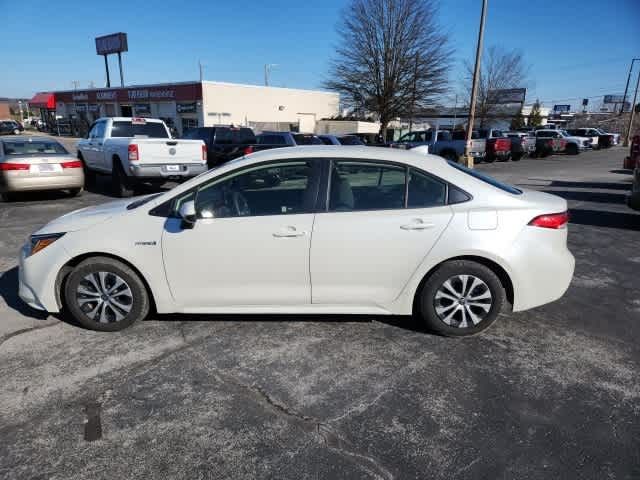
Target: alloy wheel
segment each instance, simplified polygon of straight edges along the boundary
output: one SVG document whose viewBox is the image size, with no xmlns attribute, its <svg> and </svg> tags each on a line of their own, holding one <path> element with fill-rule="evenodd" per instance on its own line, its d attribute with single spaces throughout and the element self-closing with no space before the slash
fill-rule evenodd
<svg viewBox="0 0 640 480">
<path fill-rule="evenodd" d="M 100 323 L 110 323 L 122 321 L 131 311 L 133 307 L 133 293 L 126 281 L 118 275 L 112 272 L 97 271 L 84 276 L 76 288 L 76 302 L 81 311 L 91 320 Z"/>
<path fill-rule="evenodd" d="M 473 275 L 461 275 L 451 276 L 437 289 L 434 300 L 434 306 L 436 313 L 442 322 L 451 327 L 466 328 L 476 326 L 485 319 L 491 310 L 493 299 L 489 286 L 481 279 Z"/>
</svg>

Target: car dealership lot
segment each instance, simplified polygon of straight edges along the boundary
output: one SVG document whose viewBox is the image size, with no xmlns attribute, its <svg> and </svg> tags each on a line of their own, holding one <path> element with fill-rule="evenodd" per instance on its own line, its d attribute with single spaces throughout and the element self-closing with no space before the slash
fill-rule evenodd
<svg viewBox="0 0 640 480">
<path fill-rule="evenodd" d="M 567 295 L 551 305 L 498 320 L 486 334 L 456 341 L 423 333 L 407 317 L 287 316 L 156 316 L 121 333 L 105 334 L 87 331 L 30 310 L 17 299 L 17 251 L 29 234 L 47 221 L 69 211 L 109 200 L 104 180 L 95 191 L 73 199 L 53 194 L 31 195 L 14 204 L 0 204 L 0 339 L 0 369 L 3 386 L 0 398 L 0 478 L 344 478 L 565 478 L 634 478 L 640 475 L 640 381 L 637 374 L 640 363 L 640 287 L 637 280 L 640 269 L 640 216 L 623 205 L 632 177 L 619 171 L 625 149 L 608 150 L 479 166 L 481 170 L 519 186 L 552 192 L 569 200 L 572 218 L 568 243 L 577 261 L 575 277 Z"/>
</svg>

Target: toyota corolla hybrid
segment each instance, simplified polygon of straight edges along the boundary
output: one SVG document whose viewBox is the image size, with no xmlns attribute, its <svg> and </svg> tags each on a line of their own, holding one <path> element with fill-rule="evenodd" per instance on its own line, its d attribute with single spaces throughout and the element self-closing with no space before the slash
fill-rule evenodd
<svg viewBox="0 0 640 480">
<path fill-rule="evenodd" d="M 164 193 L 82 209 L 60 217 L 33 234 L 20 253 L 20 297 L 34 308 L 53 312 L 66 311 L 82 325 L 96 330 L 117 331 L 145 318 L 151 309 L 160 313 L 244 313 L 415 314 L 431 329 L 444 335 L 459 336 L 477 333 L 491 325 L 502 310 L 521 311 L 556 300 L 567 290 L 574 271 L 574 259 L 567 247 L 567 201 L 541 192 L 520 190 L 435 156 L 388 149 L 331 146 L 282 148 L 251 154 L 203 174 Z"/>
</svg>

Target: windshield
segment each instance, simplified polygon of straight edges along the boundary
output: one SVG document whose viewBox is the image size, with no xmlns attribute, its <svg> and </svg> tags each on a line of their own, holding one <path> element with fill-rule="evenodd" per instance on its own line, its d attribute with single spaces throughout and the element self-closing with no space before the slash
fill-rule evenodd
<svg viewBox="0 0 640 480">
<path fill-rule="evenodd" d="M 522 191 L 515 187 L 508 184 L 503 183 L 497 180 L 492 177 L 475 170 L 470 169 L 457 163 L 452 161 L 448 161 L 449 165 L 479 180 L 480 180 L 508 193 L 518 195 L 522 194 Z"/>
<path fill-rule="evenodd" d="M 314 135 L 293 134 L 293 136 L 297 145 L 323 145 L 323 141 Z"/>
<path fill-rule="evenodd" d="M 3 143 L 5 155 L 31 155 L 54 154 L 68 155 L 69 153 L 62 145 L 55 141 L 43 139 L 44 140 L 31 140 L 4 140 Z"/>
</svg>

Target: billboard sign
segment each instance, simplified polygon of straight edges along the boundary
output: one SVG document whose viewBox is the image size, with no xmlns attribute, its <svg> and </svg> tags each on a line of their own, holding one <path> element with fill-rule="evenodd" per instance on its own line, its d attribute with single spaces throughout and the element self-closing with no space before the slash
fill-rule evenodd
<svg viewBox="0 0 640 480">
<path fill-rule="evenodd" d="M 96 52 L 99 55 L 106 55 L 128 51 L 127 34 L 120 32 L 95 38 Z"/>
<path fill-rule="evenodd" d="M 571 106 L 569 105 L 554 105 L 553 110 L 554 112 L 559 113 L 566 113 L 570 112 L 571 108 Z"/>
<path fill-rule="evenodd" d="M 489 100 L 490 98 L 490 103 L 497 104 L 524 103 L 526 94 L 526 88 L 514 88 L 512 89 L 501 89 L 489 90 L 488 95 Z"/>
<path fill-rule="evenodd" d="M 608 104 L 622 103 L 623 101 L 623 96 L 621 95 L 605 95 L 603 101 L 603 103 Z"/>
</svg>

